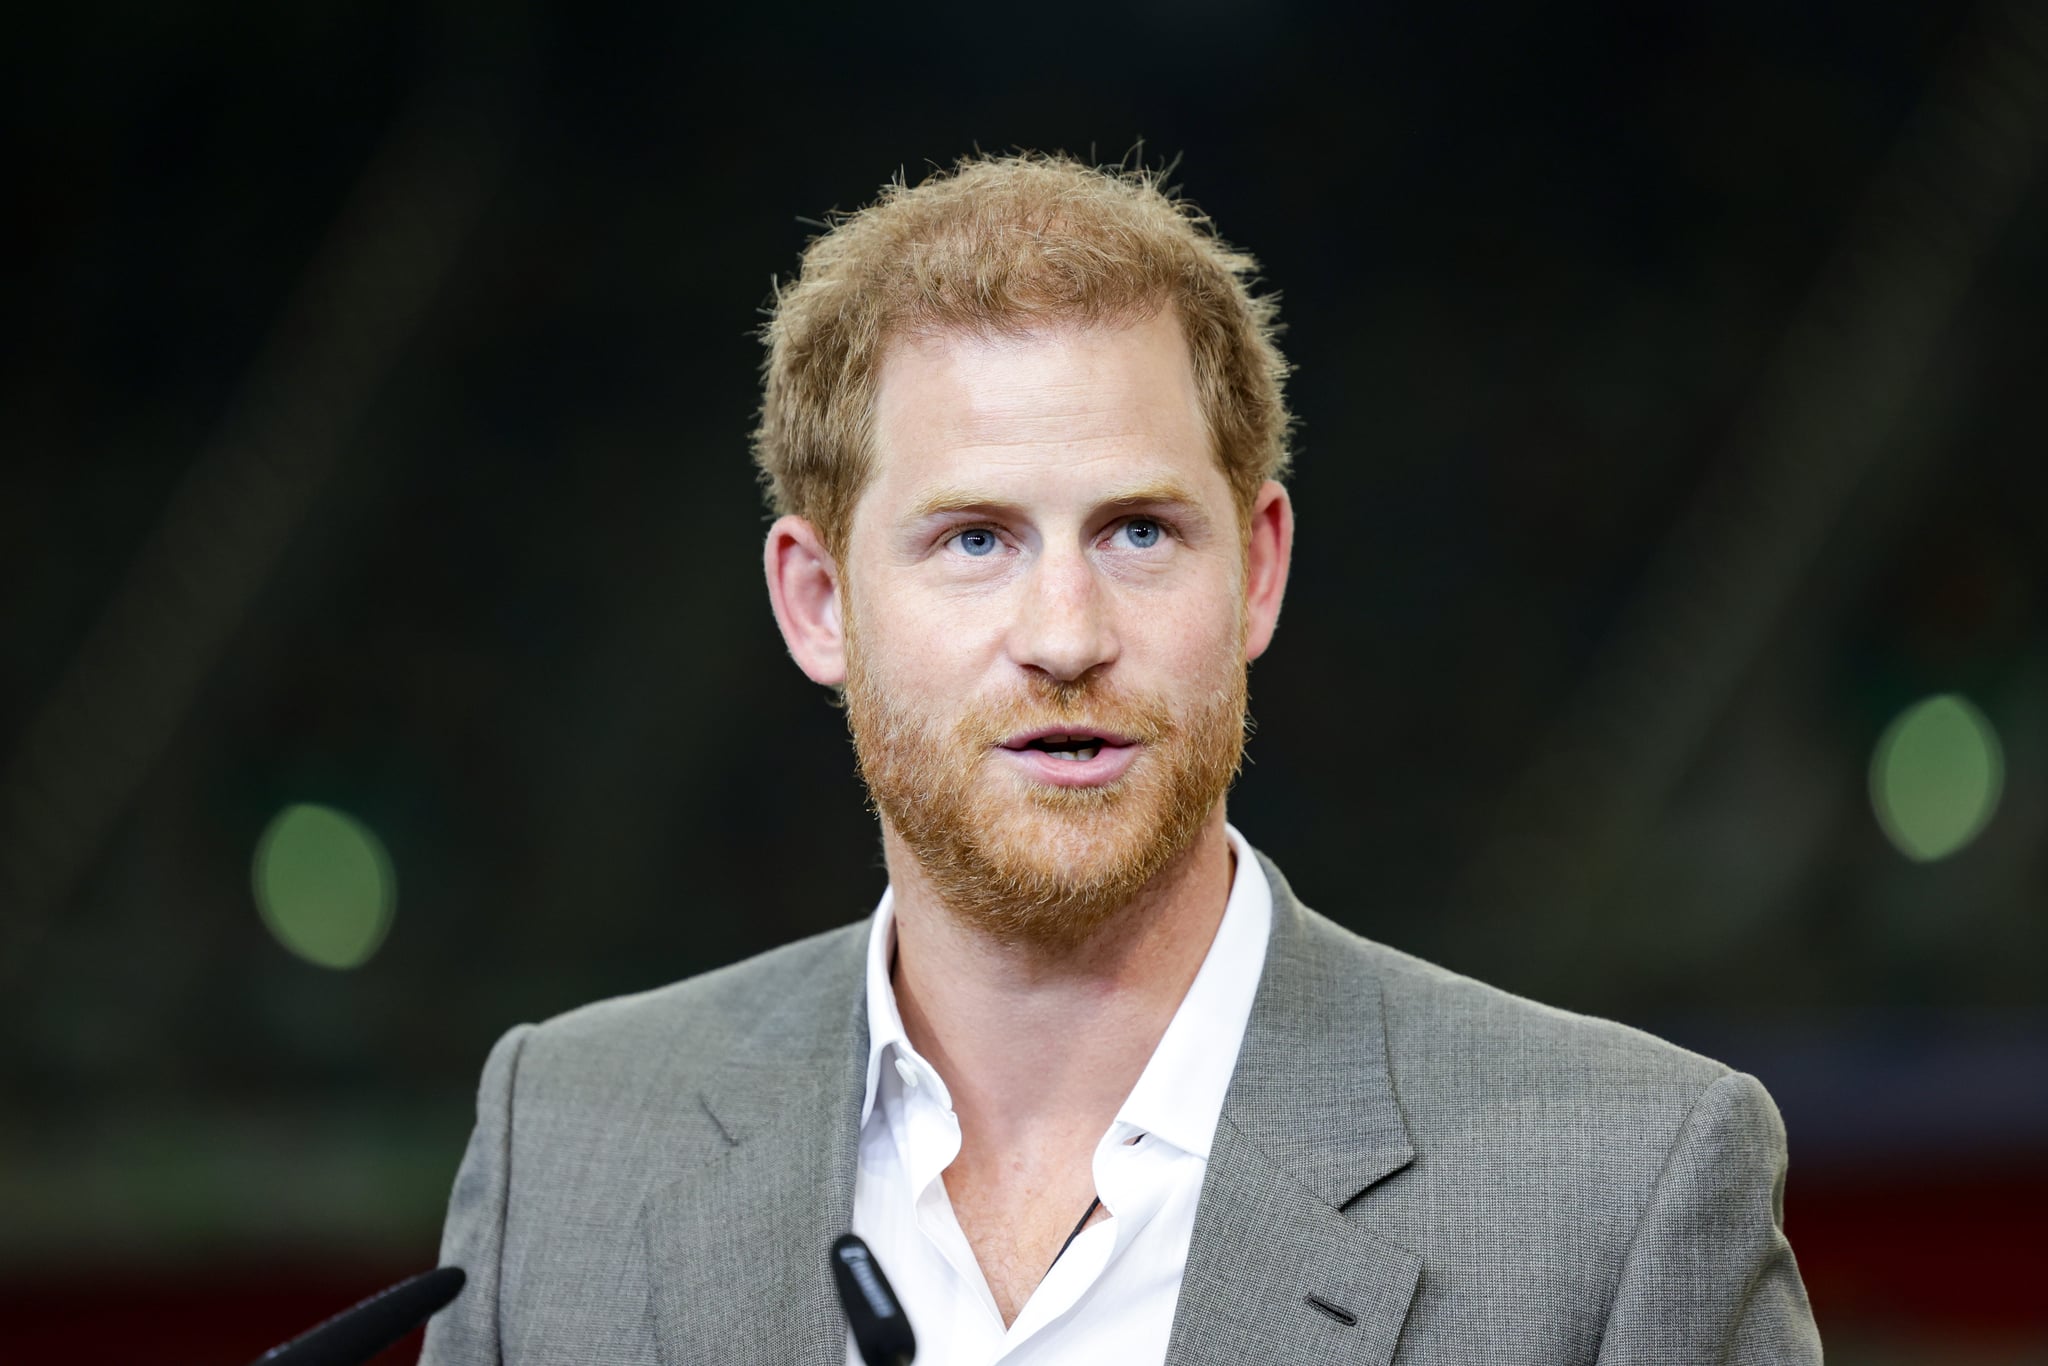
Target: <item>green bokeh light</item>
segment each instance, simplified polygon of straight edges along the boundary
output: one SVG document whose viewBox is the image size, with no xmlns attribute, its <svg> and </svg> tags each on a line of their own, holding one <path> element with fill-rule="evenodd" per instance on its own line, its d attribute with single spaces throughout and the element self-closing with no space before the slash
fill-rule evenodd
<svg viewBox="0 0 2048 1366">
<path fill-rule="evenodd" d="M 310 803 L 287 806 L 271 821 L 257 844 L 252 866 L 252 886 L 263 922 L 289 951 L 319 966 L 344 970 L 359 967 L 373 957 L 389 929 L 396 901 L 395 875 L 388 854 L 378 837 L 360 822 L 338 810 Z"/>
<path fill-rule="evenodd" d="M 1960 695 L 1944 694 L 1925 699 L 1900 714 L 1879 738 L 1870 766 L 1870 791 L 1875 814 L 1886 835 L 1901 852 L 1918 863 L 1937 860 L 1963 849 L 1979 834 L 1995 813 L 2003 787 L 2003 758 L 1997 735 L 1983 713 Z"/>
</svg>

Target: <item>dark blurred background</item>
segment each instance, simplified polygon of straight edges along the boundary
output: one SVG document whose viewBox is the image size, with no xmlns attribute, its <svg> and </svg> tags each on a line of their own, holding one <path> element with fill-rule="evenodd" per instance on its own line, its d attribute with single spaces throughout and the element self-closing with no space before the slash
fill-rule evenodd
<svg viewBox="0 0 2048 1366">
<path fill-rule="evenodd" d="M 2048 115 L 2048 16 L 2040 6 L 1741 0 L 1707 4 L 1109 3 L 1075 8 L 312 4 L 45 5 L 11 19 L 0 84 L 6 194 L 0 494 L 0 1359 L 240 1362 L 389 1279 L 429 1265 L 485 1050 L 499 1031 L 602 995 L 650 987 L 866 914 L 884 883 L 839 716 L 785 659 L 758 578 L 763 513 L 747 458 L 762 304 L 821 216 L 980 146 L 1162 161 L 1282 293 L 1298 415 L 1299 554 L 1280 640 L 1252 674 L 1258 736 L 1231 814 L 1312 904 L 1368 935 L 1524 993 L 1654 1030 L 1761 1076 L 1790 1129 L 1787 1223 L 1833 1360 L 1854 1364 L 2048 1361 L 2048 751 L 2047 205 L 2038 176 Z"/>
</svg>

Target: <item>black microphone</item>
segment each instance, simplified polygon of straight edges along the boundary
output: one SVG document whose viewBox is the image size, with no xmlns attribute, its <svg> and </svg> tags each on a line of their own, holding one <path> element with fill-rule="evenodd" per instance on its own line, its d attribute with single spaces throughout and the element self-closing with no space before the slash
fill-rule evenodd
<svg viewBox="0 0 2048 1366">
<path fill-rule="evenodd" d="M 869 1366 L 909 1366 L 916 1354 L 915 1338 L 901 1305 L 867 1244 L 851 1232 L 834 1241 L 831 1260 L 835 1286 L 862 1360 Z"/>
<path fill-rule="evenodd" d="M 258 1358 L 255 1366 L 361 1366 L 452 1301 L 465 1285 L 465 1272 L 451 1265 L 413 1276 L 366 1299 Z"/>
</svg>

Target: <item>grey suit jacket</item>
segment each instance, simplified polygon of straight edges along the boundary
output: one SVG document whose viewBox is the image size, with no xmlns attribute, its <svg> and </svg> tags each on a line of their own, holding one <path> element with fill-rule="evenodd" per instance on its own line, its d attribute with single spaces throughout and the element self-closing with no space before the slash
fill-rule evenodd
<svg viewBox="0 0 2048 1366">
<path fill-rule="evenodd" d="M 1619 1025 L 1542 1007 L 1358 937 L 1301 905 L 1263 857 L 1275 900 L 1269 953 L 1209 1159 L 1168 1353 L 1172 1366 L 1242 1363 L 1769 1363 L 1819 1361 L 1820 1346 L 1781 1218 L 1786 1145 L 1777 1111 L 1756 1079 Z M 844 1366 L 847 1334 L 828 1279 L 827 1248 L 850 1225 L 865 1054 L 865 921 L 657 991 L 601 1003 L 507 1034 L 492 1051 L 481 1082 L 478 1122 L 453 1188 L 441 1258 L 469 1271 L 469 1287 L 430 1327 L 423 1361 L 438 1366 L 552 1362 Z"/>
</svg>

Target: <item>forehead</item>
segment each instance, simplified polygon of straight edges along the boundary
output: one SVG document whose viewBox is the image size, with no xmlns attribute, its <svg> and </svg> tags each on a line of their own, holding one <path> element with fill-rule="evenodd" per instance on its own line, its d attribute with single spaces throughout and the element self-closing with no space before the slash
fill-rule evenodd
<svg viewBox="0 0 2048 1366">
<path fill-rule="evenodd" d="M 987 488 L 991 497 L 1085 495 L 1094 484 L 1169 478 L 1208 493 L 1227 496 L 1227 484 L 1214 458 L 1187 346 L 1175 316 L 1165 311 L 1122 325 L 1068 324 L 1020 335 L 941 334 L 907 337 L 890 344 L 879 371 L 874 416 L 876 467 L 861 503 L 879 502 L 885 512 L 918 502 L 936 485 Z"/>
</svg>

